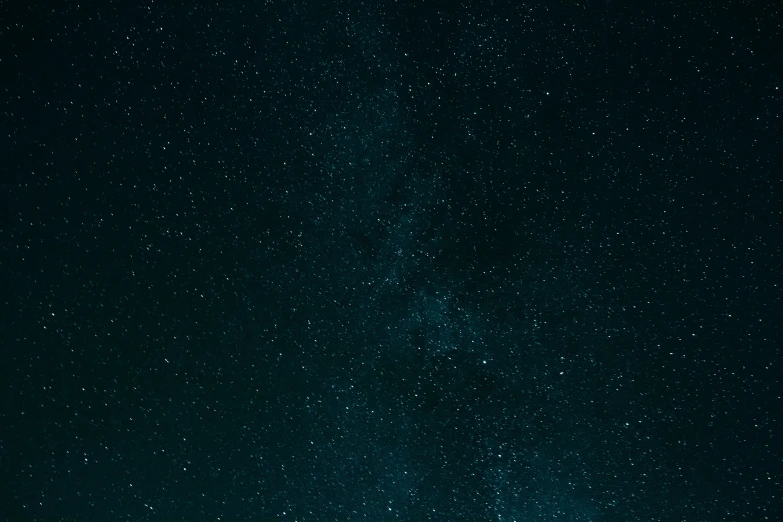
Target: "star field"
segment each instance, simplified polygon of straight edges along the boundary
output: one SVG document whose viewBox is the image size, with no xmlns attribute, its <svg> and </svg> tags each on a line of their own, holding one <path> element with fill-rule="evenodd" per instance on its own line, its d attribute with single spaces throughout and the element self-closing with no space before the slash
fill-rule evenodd
<svg viewBox="0 0 783 522">
<path fill-rule="evenodd" d="M 780 151 L 781 106 L 780 9 L 772 4 L 731 2 L 716 6 L 618 3 L 327 2 L 275 0 L 244 5 L 208 3 L 0 3 L 0 285 L 2 366 L 0 373 L 0 518 L 11 520 L 243 520 L 570 521 L 779 520 L 782 514 L 781 371 L 783 188 Z"/>
</svg>

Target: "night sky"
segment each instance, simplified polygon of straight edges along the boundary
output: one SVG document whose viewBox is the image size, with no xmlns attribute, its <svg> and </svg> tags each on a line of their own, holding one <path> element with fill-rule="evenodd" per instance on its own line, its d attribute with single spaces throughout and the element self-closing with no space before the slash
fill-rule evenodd
<svg viewBox="0 0 783 522">
<path fill-rule="evenodd" d="M 781 4 L 773 2 L 656 3 L 640 2 L 289 1 L 196 3 L 103 1 L 99 3 L 2 1 L 0 14 L 0 520 L 493 521 L 760 521 L 783 519 L 783 160 L 783 70 Z"/>
</svg>

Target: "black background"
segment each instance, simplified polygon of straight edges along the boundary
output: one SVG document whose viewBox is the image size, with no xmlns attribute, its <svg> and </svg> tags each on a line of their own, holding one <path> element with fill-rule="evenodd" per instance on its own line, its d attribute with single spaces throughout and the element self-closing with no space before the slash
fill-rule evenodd
<svg viewBox="0 0 783 522">
<path fill-rule="evenodd" d="M 779 8 L 757 2 L 712 4 L 597 2 L 271 2 L 251 3 L 77 2 L 0 2 L 0 300 L 1 308 L 0 512 L 10 520 L 48 519 L 109 520 L 775 520 L 781 518 L 781 216 L 781 21 Z"/>
</svg>

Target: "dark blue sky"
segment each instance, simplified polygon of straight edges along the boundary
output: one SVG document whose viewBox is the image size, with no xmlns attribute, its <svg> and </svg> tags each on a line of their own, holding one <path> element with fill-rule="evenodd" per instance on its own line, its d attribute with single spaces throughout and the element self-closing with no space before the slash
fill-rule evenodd
<svg viewBox="0 0 783 522">
<path fill-rule="evenodd" d="M 775 520 L 783 516 L 781 466 L 781 110 L 780 7 L 760 3 L 697 7 L 660 3 L 272 2 L 249 4 L 96 3 L 0 3 L 0 335 L 4 356 L 0 376 L 0 517 L 12 520 L 584 520 Z"/>
</svg>

